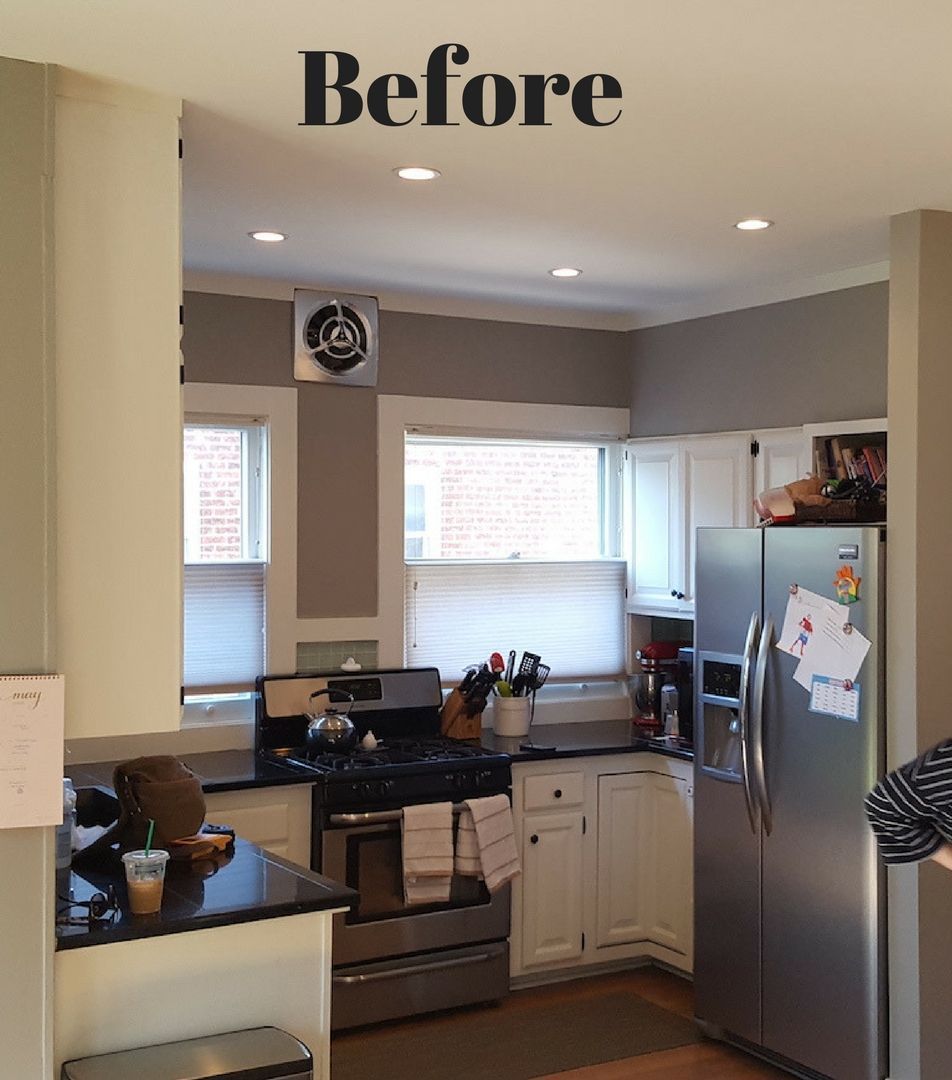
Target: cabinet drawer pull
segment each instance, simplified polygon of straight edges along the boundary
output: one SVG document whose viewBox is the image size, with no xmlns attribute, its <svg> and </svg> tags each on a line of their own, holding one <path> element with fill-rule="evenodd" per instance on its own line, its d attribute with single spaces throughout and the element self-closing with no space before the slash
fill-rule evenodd
<svg viewBox="0 0 952 1080">
<path fill-rule="evenodd" d="M 532 834 L 530 837 L 530 844 L 537 844 L 539 841 L 539 836 L 536 834 Z"/>
<path fill-rule="evenodd" d="M 555 789 L 553 793 L 554 797 L 558 799 L 562 798 L 562 794 L 563 794 L 561 789 Z"/>
</svg>

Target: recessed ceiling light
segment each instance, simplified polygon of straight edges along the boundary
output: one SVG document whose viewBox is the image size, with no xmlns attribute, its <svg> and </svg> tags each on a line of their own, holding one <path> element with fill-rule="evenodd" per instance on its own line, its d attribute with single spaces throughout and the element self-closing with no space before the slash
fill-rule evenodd
<svg viewBox="0 0 952 1080">
<path fill-rule="evenodd" d="M 416 167 L 403 167 L 392 170 L 402 179 L 413 181 L 427 181 L 436 179 L 441 175 L 440 171 L 432 168 L 414 166 Z"/>
<path fill-rule="evenodd" d="M 283 241 L 288 238 L 286 234 L 280 232 L 265 230 L 261 230 L 248 233 L 248 235 L 255 240 L 268 243 L 275 243 Z"/>
<path fill-rule="evenodd" d="M 734 227 L 743 231 L 758 231 L 766 229 L 772 226 L 775 223 L 767 219 L 757 218 L 749 218 L 737 222 Z"/>
<path fill-rule="evenodd" d="M 550 275 L 559 278 L 572 278 L 580 276 L 582 272 L 580 269 L 569 267 L 563 267 L 559 268 L 556 268 L 549 271 Z"/>
</svg>

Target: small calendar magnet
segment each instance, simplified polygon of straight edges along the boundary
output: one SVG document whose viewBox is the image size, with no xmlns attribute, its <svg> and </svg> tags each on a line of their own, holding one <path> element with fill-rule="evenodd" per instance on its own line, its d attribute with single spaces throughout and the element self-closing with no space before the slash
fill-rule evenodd
<svg viewBox="0 0 952 1080">
<path fill-rule="evenodd" d="M 835 678 L 814 674 L 812 680 L 809 708 L 811 712 L 820 713 L 855 722 L 859 722 L 860 686 L 851 680 Z"/>
</svg>

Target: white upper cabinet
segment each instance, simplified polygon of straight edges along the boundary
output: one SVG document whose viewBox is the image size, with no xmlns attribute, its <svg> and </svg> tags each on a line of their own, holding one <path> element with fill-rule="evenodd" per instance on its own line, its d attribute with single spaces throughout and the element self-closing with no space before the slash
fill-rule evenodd
<svg viewBox="0 0 952 1080">
<path fill-rule="evenodd" d="M 702 436 L 684 441 L 682 448 L 684 495 L 686 514 L 684 539 L 686 559 L 682 572 L 682 585 L 678 591 L 686 595 L 677 597 L 685 609 L 693 611 L 696 534 L 697 527 L 738 527 L 750 524 L 752 499 L 751 488 L 751 439 L 748 435 Z"/>
<path fill-rule="evenodd" d="M 776 429 L 755 433 L 753 437 L 758 446 L 758 454 L 753 458 L 754 466 L 753 494 L 756 495 L 765 490 L 784 486 L 808 475 L 814 470 L 809 441 L 802 428 Z"/>
<path fill-rule="evenodd" d="M 102 736 L 173 730 L 180 726 L 182 667 L 182 416 L 179 327 L 181 295 L 179 122 L 180 102 L 58 68 L 55 107 L 54 237 L 57 554 L 56 665 L 66 676 L 66 737 Z"/>
<path fill-rule="evenodd" d="M 750 437 L 746 435 L 714 435 L 675 440 L 650 440 L 630 442 L 628 449 L 628 521 L 630 557 L 628 591 L 628 610 L 644 612 L 690 614 L 693 610 L 693 576 L 695 533 L 697 526 L 738 526 L 750 523 L 751 488 Z"/>
<path fill-rule="evenodd" d="M 684 550 L 683 545 L 683 503 L 681 491 L 681 450 L 678 441 L 632 443 L 628 449 L 630 558 L 629 567 L 628 604 L 676 609 L 678 604 L 671 594 L 683 587 Z"/>
</svg>

